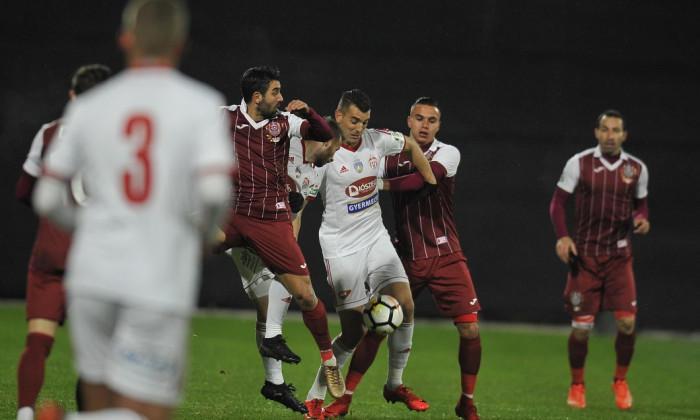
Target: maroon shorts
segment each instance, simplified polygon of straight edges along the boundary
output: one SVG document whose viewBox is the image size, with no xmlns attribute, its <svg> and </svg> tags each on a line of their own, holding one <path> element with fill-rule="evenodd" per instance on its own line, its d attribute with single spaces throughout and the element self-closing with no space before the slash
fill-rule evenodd
<svg viewBox="0 0 700 420">
<path fill-rule="evenodd" d="M 27 319 L 42 318 L 56 321 L 62 325 L 66 317 L 65 294 L 63 283 L 63 275 L 58 273 L 48 273 L 37 269 L 30 265 L 28 269 L 26 300 L 26 309 Z"/>
<path fill-rule="evenodd" d="M 442 316 L 452 318 L 477 312 L 481 309 L 472 281 L 465 257 L 460 251 L 443 256 L 411 261 L 407 260 L 402 261 L 408 277 L 414 299 L 418 296 L 425 287 L 429 288 L 438 309 Z"/>
<path fill-rule="evenodd" d="M 304 257 L 294 236 L 291 221 L 282 221 L 264 220 L 252 218 L 233 213 L 224 229 L 226 237 L 222 250 L 242 246 L 251 246 L 265 263 L 272 272 L 281 274 L 288 273 L 303 276 L 309 276 L 309 271 Z"/>
<path fill-rule="evenodd" d="M 632 266 L 634 257 L 628 256 L 610 256 L 606 257 L 578 257 L 571 265 L 564 294 L 566 312 L 573 316 L 595 315 L 601 311 L 622 311 L 634 314 L 637 312 L 635 283 Z"/>
</svg>

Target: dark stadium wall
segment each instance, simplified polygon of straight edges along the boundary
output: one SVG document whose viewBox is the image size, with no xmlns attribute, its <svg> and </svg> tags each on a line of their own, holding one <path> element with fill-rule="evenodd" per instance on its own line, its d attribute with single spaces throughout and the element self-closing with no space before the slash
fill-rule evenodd
<svg viewBox="0 0 700 420">
<path fill-rule="evenodd" d="M 405 131 L 409 105 L 419 96 L 433 96 L 441 102 L 443 126 L 437 137 L 461 149 L 454 213 L 482 307 L 483 320 L 568 324 L 561 299 L 567 270 L 554 255 L 555 238 L 549 219 L 549 202 L 566 159 L 596 143 L 593 132 L 595 117 L 606 108 L 617 108 L 626 115 L 630 134 L 624 149 L 644 160 L 650 171 L 649 197 L 651 233 L 633 238 L 638 292 L 640 329 L 700 330 L 700 321 L 692 315 L 700 290 L 698 257 L 700 224 L 695 212 L 700 202 L 698 154 L 700 73 L 696 61 L 700 39 L 692 14 L 686 12 L 691 2 L 566 2 L 551 0 L 528 2 L 482 0 L 467 2 L 355 2 L 352 7 L 339 7 L 332 2 L 192 2 L 192 38 L 182 70 L 224 91 L 230 103 L 239 103 L 238 78 L 247 67 L 267 63 L 281 67 L 284 100 L 303 99 L 323 115 L 332 114 L 341 91 L 359 87 L 373 98 L 371 126 Z M 100 61 L 119 71 L 124 66 L 115 42 L 122 2 L 88 1 L 64 3 L 11 2 L 2 16 L 3 38 L 1 133 L 2 272 L 0 299 L 23 299 L 27 263 L 36 227 L 36 218 L 13 198 L 15 183 L 34 134 L 43 123 L 59 117 L 67 98 L 68 80 L 78 65 Z M 231 261 L 220 255 L 206 260 L 200 306 L 251 308 Z M 300 241 L 311 268 L 313 284 L 328 308 L 333 307 L 317 237 L 323 205 L 319 199 L 305 213 Z M 418 316 L 437 316 L 433 302 L 427 294 L 418 298 Z M 387 227 L 393 232 L 389 198 L 381 198 Z"/>
</svg>

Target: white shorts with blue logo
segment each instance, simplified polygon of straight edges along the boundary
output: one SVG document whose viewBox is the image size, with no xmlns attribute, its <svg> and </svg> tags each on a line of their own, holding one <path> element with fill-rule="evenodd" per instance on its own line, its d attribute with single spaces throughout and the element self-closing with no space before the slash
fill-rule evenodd
<svg viewBox="0 0 700 420">
<path fill-rule="evenodd" d="M 130 307 L 94 298 L 73 297 L 68 308 L 71 325 L 70 330 L 79 377 L 87 384 L 103 384 L 115 392 L 135 400 L 147 403 L 175 407 L 179 401 L 182 390 L 190 327 L 190 314 L 163 313 Z"/>
<path fill-rule="evenodd" d="M 402 264 L 392 244 L 388 234 L 385 230 L 373 244 L 352 254 L 340 257 L 325 259 L 327 275 L 327 280 L 333 292 L 334 304 L 337 311 L 363 306 L 367 303 L 370 297 L 389 284 L 397 282 L 409 282 Z"/>
</svg>

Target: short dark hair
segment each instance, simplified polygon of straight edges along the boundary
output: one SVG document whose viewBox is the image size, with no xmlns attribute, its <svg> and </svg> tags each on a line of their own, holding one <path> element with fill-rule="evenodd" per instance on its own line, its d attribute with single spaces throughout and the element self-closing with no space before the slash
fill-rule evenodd
<svg viewBox="0 0 700 420">
<path fill-rule="evenodd" d="M 618 111 L 614 109 L 610 109 L 601 113 L 598 117 L 596 121 L 596 128 L 600 127 L 600 124 L 603 119 L 611 117 L 615 118 L 619 118 L 622 122 L 623 131 L 627 131 L 627 124 L 626 120 L 622 114 Z"/>
<path fill-rule="evenodd" d="M 419 98 L 415 100 L 410 109 L 411 114 L 412 113 L 416 106 L 419 105 L 426 105 L 435 107 L 438 111 L 438 112 L 441 116 L 441 111 L 438 104 L 438 101 L 430 97 L 425 96 Z"/>
<path fill-rule="evenodd" d="M 249 68 L 245 71 L 240 81 L 241 91 L 244 102 L 250 102 L 254 93 L 258 92 L 265 94 L 269 88 L 270 82 L 274 80 L 279 81 L 280 79 L 280 71 L 275 67 L 266 65 Z"/>
<path fill-rule="evenodd" d="M 73 76 L 71 82 L 71 88 L 74 92 L 77 95 L 88 90 L 94 86 L 102 82 L 110 77 L 112 73 L 111 69 L 108 66 L 100 64 L 90 64 L 79 67 Z"/>
<path fill-rule="evenodd" d="M 362 91 L 358 89 L 351 89 L 353 90 L 346 91 L 341 94 L 341 97 L 337 107 L 337 109 L 343 112 L 347 111 L 351 105 L 355 105 L 361 112 L 365 113 L 371 110 L 371 101 L 368 95 Z"/>
<path fill-rule="evenodd" d="M 339 125 L 333 117 L 329 116 L 324 116 L 324 119 L 327 123 L 331 129 L 333 133 L 333 138 L 343 141 L 344 140 L 344 136 L 342 131 Z"/>
</svg>

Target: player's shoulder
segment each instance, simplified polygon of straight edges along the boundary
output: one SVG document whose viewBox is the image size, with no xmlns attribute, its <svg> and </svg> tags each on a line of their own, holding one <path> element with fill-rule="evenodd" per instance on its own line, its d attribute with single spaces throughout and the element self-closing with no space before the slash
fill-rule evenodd
<svg viewBox="0 0 700 420">
<path fill-rule="evenodd" d="M 455 146 L 444 142 L 436 138 L 432 144 L 430 149 L 434 149 L 435 153 L 446 154 L 455 154 L 459 155 L 460 153 L 459 149 Z"/>
</svg>

